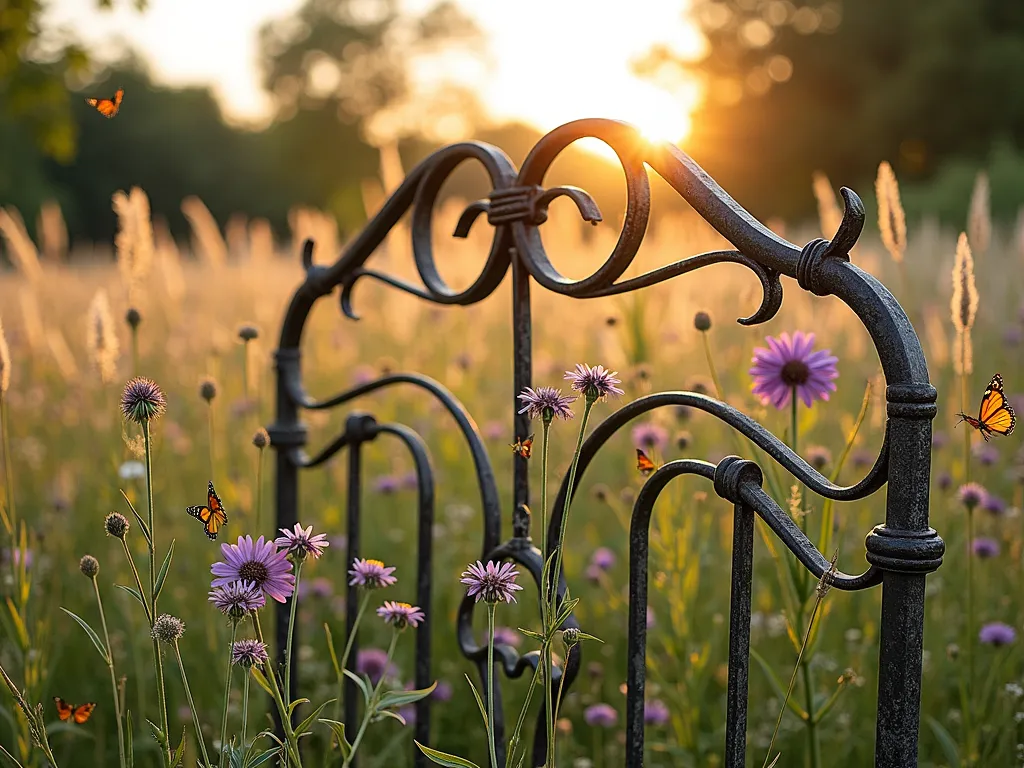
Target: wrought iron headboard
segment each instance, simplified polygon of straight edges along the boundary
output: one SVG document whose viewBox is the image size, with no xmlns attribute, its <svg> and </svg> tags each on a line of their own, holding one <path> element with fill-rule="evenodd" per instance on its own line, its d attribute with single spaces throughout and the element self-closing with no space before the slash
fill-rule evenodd
<svg viewBox="0 0 1024 768">
<path fill-rule="evenodd" d="M 629 124 L 599 118 L 570 122 L 545 135 L 531 151 L 518 172 L 502 149 L 473 141 L 440 148 L 417 166 L 332 266 L 313 264 L 313 242 L 304 243 L 305 279 L 288 306 L 276 355 L 276 421 L 269 430 L 276 457 L 276 515 L 279 528 L 296 523 L 299 470 L 318 466 L 342 449 L 348 448 L 348 561 L 360 555 L 361 446 L 381 434 L 394 436 L 406 446 L 415 461 L 419 492 L 418 601 L 429 618 L 416 633 L 416 688 L 431 684 L 431 566 L 434 483 L 426 445 L 414 431 L 400 424 L 379 424 L 369 413 L 350 413 L 343 433 L 311 458 L 304 450 L 308 432 L 299 417 L 300 409 L 330 409 L 377 390 L 402 383 L 425 389 L 451 413 L 471 451 L 479 486 L 483 519 L 482 559 L 517 561 L 540 584 L 542 556 L 529 537 L 529 485 L 526 459 L 515 457 L 511 540 L 501 542 L 502 512 L 490 460 L 470 415 L 442 384 L 419 374 L 388 375 L 321 401 L 311 398 L 303 387 L 300 344 L 304 325 L 314 303 L 339 287 L 342 312 L 354 319 L 350 291 L 361 278 L 372 278 L 436 304 L 470 305 L 488 297 L 511 270 L 514 380 L 510 398 L 532 383 L 531 280 L 550 291 L 576 298 L 594 298 L 638 290 L 714 263 L 738 263 L 753 271 L 763 288 L 760 307 L 740 324 L 753 325 L 773 319 L 783 303 L 782 275 L 818 296 L 835 295 L 855 312 L 871 336 L 885 375 L 888 419 L 879 455 L 864 478 L 848 488 L 834 485 L 760 424 L 723 402 L 691 392 L 662 392 L 644 396 L 620 408 L 592 431 L 583 444 L 576 484 L 597 451 L 618 429 L 640 414 L 671 404 L 703 410 L 743 434 L 814 493 L 831 500 L 863 499 L 888 484 L 885 521 L 866 534 L 867 570 L 858 575 L 834 574 L 833 587 L 851 591 L 882 585 L 875 758 L 878 768 L 916 767 L 920 713 L 925 576 L 941 564 L 944 542 L 929 525 L 930 436 L 936 398 L 918 337 L 902 308 L 885 286 L 850 262 L 849 253 L 863 230 L 866 210 L 857 194 L 843 187 L 844 215 L 833 240 L 815 239 L 801 248 L 774 234 L 743 209 L 687 155 L 671 144 L 650 144 Z M 673 478 L 690 473 L 711 480 L 716 494 L 734 503 L 725 768 L 743 768 L 745 756 L 754 520 L 757 514 L 816 578 L 829 570 L 830 562 L 762 487 L 762 471 L 754 462 L 730 455 L 717 464 L 689 459 L 670 461 L 649 476 L 635 501 L 631 521 L 626 765 L 635 768 L 643 764 L 648 531 L 654 501 Z M 576 281 L 561 275 L 546 255 L 540 233 L 551 200 L 567 195 L 587 221 L 601 221 L 599 208 L 582 188 L 541 186 L 548 168 L 566 147 L 585 136 L 600 139 L 614 149 L 626 175 L 627 203 L 622 229 L 612 252 L 592 275 Z M 479 277 L 461 292 L 448 286 L 437 270 L 432 248 L 432 223 L 440 188 L 457 166 L 471 159 L 483 166 L 493 187 L 488 199 L 471 203 L 460 219 L 454 236 L 464 238 L 483 213 L 494 230 L 490 251 Z M 651 210 L 647 164 L 736 248 L 705 253 L 620 281 L 642 244 Z M 410 207 L 413 256 L 422 287 L 366 267 L 368 259 Z M 462 653 L 486 674 L 486 649 L 476 644 L 471 623 L 474 603 L 465 597 L 458 610 L 457 637 Z M 514 679 L 537 665 L 538 652 L 521 655 L 508 646 L 497 646 L 496 664 Z M 548 550 L 556 540 L 568 485 L 567 476 L 549 512 Z M 417 703 L 416 739 L 429 740 L 429 701 Z M 563 666 L 567 690 L 580 667 L 580 646 L 576 644 Z M 495 682 L 495 716 L 501 763 L 504 758 L 500 686 Z M 533 764 L 542 765 L 547 746 L 542 726 L 534 738 Z M 356 690 L 350 682 L 344 696 L 346 714 L 354 711 Z M 528 434 L 527 415 L 514 416 L 515 435 Z M 358 602 L 350 588 L 347 620 L 352 627 Z M 280 649 L 288 617 L 281 612 L 277 624 Z"/>
</svg>

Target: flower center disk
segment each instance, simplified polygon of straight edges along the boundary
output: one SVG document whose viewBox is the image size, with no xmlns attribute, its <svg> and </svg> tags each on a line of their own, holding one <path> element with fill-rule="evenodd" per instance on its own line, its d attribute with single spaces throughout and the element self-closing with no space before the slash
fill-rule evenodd
<svg viewBox="0 0 1024 768">
<path fill-rule="evenodd" d="M 784 383 L 788 386 L 798 386 L 806 383 L 810 376 L 810 370 L 807 364 L 800 360 L 789 360 L 783 367 L 781 373 L 781 377 Z"/>
<path fill-rule="evenodd" d="M 261 562 L 251 560 L 246 562 L 240 567 L 239 572 L 240 580 L 254 582 L 258 587 L 265 583 L 269 576 L 268 568 Z"/>
</svg>

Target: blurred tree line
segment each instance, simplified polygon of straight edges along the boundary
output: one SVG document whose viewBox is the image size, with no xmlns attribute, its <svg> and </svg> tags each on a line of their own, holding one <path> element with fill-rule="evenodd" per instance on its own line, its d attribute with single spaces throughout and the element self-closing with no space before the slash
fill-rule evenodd
<svg viewBox="0 0 1024 768">
<path fill-rule="evenodd" d="M 495 142 L 519 162 L 539 135 L 525 126 L 489 127 L 473 94 L 450 82 L 427 84 L 417 79 L 417 61 L 480 57 L 485 43 L 474 23 L 451 2 L 439 2 L 417 15 L 403 14 L 401 0 L 308 0 L 293 17 L 268 24 L 260 36 L 264 85 L 277 106 L 275 121 L 258 132 L 225 125 L 216 101 L 206 88 L 175 90 L 153 84 L 140 60 L 129 59 L 97 75 L 84 93 L 66 87 L 91 72 L 88 54 L 72 42 L 45 40 L 38 0 L 0 0 L 0 205 L 15 204 L 30 222 L 47 197 L 60 201 L 73 238 L 110 240 L 116 225 L 109 201 L 114 190 L 143 186 L 154 209 L 179 236 L 187 230 L 179 205 L 186 195 L 199 195 L 222 225 L 234 211 L 265 217 L 283 235 L 289 208 L 302 203 L 332 212 L 349 232 L 365 220 L 361 184 L 380 169 L 379 146 L 399 146 L 406 167 L 458 134 Z M 709 54 L 700 62 L 679 60 L 669 49 L 655 49 L 635 66 L 654 81 L 685 69 L 704 80 L 708 97 L 685 147 L 733 196 L 759 216 L 801 217 L 812 213 L 811 172 L 823 169 L 833 181 L 868 193 L 879 161 L 892 162 L 904 188 L 910 214 L 926 210 L 961 225 L 976 169 L 989 166 L 994 214 L 1008 219 L 1024 200 L 1024 94 L 1012 76 L 1024 68 L 1024 3 L 1008 0 L 692 0 L 689 11 L 710 41 Z M 619 190 L 621 173 L 581 152 L 560 161 L 559 177 L 593 189 L 605 208 L 603 190 Z M 121 116 L 105 120 L 81 100 L 84 95 L 110 96 L 118 85 L 126 90 Z M 472 197 L 487 192 L 481 181 L 458 178 L 450 186 L 452 192 Z"/>
</svg>

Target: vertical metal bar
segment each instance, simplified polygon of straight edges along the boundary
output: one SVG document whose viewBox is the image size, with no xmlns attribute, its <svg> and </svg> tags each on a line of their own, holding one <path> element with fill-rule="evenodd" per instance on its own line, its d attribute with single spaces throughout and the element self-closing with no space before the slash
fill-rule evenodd
<svg viewBox="0 0 1024 768">
<path fill-rule="evenodd" d="M 630 532 L 630 559 L 626 694 L 626 768 L 644 768 L 644 709 L 646 674 L 646 649 L 648 590 L 648 526 L 657 490 L 643 495 L 636 500 Z"/>
<path fill-rule="evenodd" d="M 352 443 L 348 450 L 347 532 L 347 548 L 346 563 L 350 564 L 360 556 L 361 468 L 361 442 L 357 440 Z M 354 682 L 346 677 L 343 698 L 344 712 L 343 719 L 349 732 L 357 726 L 357 690 Z M 357 587 L 349 585 L 346 602 L 346 636 L 351 637 L 356 625 L 360 595 Z M 352 642 L 348 664 L 354 666 L 358 657 L 359 647 L 358 638 L 354 637 Z M 351 764 L 354 767 L 358 758 L 354 758 Z"/>
<path fill-rule="evenodd" d="M 920 713 L 925 589 L 925 572 L 886 570 L 883 581 L 879 653 L 879 671 L 875 758 L 876 768 L 917 768 Z M 911 392 L 911 387 L 888 388 L 889 430 L 891 445 L 885 527 L 908 538 L 929 531 L 928 520 L 932 417 L 935 412 L 935 390 L 927 385 L 916 385 L 921 391 Z"/>
<path fill-rule="evenodd" d="M 734 505 L 732 568 L 731 580 L 729 657 L 727 699 L 726 743 L 724 768 L 744 768 L 746 743 L 750 636 L 751 601 L 753 566 L 754 530 L 754 511 L 743 504 L 739 503 Z"/>
<path fill-rule="evenodd" d="M 532 326 L 529 275 L 515 248 L 510 246 L 512 281 L 513 341 L 514 389 L 513 395 L 514 431 L 517 438 L 525 438 L 529 435 L 530 421 L 527 414 L 518 414 L 522 404 L 515 398 L 525 387 L 532 386 Z M 529 505 L 528 460 L 516 454 L 514 458 L 514 497 L 513 510 Z M 506 243 L 511 239 L 506 235 Z"/>
</svg>

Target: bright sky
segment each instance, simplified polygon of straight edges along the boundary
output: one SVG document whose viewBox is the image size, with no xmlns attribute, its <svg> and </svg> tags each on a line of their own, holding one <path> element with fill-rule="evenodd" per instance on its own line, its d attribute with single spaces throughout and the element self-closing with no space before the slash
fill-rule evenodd
<svg viewBox="0 0 1024 768">
<path fill-rule="evenodd" d="M 700 98 L 696 85 L 685 81 L 673 84 L 671 93 L 630 73 L 629 62 L 657 43 L 689 56 L 702 50 L 703 38 L 682 16 L 687 0 L 591 0 L 585 4 L 568 0 L 457 0 L 487 33 L 491 61 L 475 75 L 475 87 L 494 117 L 522 119 L 545 131 L 578 117 L 609 117 L 630 120 L 653 138 L 681 141 L 689 131 L 690 115 Z M 65 26 L 101 55 L 105 49 L 114 57 L 126 42 L 150 61 L 155 79 L 173 85 L 212 83 L 229 118 L 254 121 L 267 115 L 270 105 L 259 84 L 257 32 L 264 22 L 295 12 L 303 0 L 150 0 L 147 12 L 137 13 L 131 0 L 115 0 L 115 11 L 99 11 L 94 0 L 50 0 L 46 24 Z M 426 0 L 407 0 L 420 7 Z"/>
</svg>

